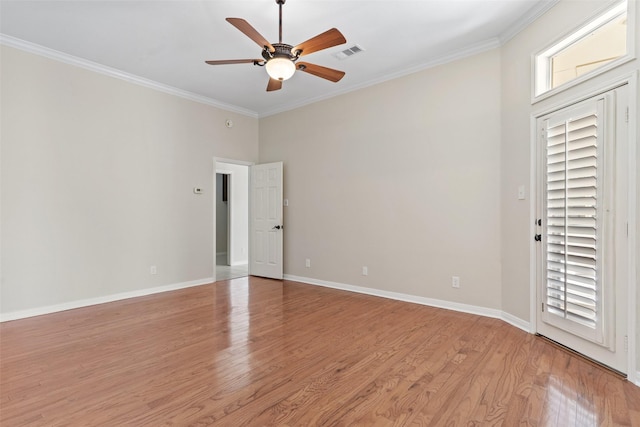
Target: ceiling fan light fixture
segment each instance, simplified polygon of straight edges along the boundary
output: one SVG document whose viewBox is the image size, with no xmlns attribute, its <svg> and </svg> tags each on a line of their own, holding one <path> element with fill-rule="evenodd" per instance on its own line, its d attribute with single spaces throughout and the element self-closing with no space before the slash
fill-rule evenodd
<svg viewBox="0 0 640 427">
<path fill-rule="evenodd" d="M 276 80 L 284 81 L 292 77 L 296 69 L 294 62 L 290 59 L 285 57 L 275 57 L 268 60 L 265 66 L 267 72 L 270 77 Z"/>
<path fill-rule="evenodd" d="M 245 19 L 228 17 L 226 21 L 230 23 L 262 48 L 262 59 L 217 60 L 205 61 L 207 64 L 214 65 L 250 63 L 257 66 L 265 66 L 269 79 L 267 86 L 267 92 L 281 90 L 284 81 L 292 77 L 296 70 L 325 79 L 332 82 L 337 82 L 343 77 L 345 72 L 304 62 L 295 63 L 302 56 L 345 43 L 346 39 L 336 28 L 332 28 L 295 46 L 287 44 L 282 42 L 282 7 L 286 0 L 275 0 L 279 7 L 279 43 L 270 43 L 253 27 Z"/>
</svg>

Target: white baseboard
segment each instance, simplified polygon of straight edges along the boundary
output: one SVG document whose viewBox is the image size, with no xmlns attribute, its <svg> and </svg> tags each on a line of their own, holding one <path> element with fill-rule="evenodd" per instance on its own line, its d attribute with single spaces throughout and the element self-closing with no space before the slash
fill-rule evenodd
<svg viewBox="0 0 640 427">
<path fill-rule="evenodd" d="M 285 274 L 283 279 L 303 283 L 375 296 L 435 307 L 500 319 L 526 332 L 533 333 L 530 323 L 500 310 L 453 302 L 376 289 L 345 284 Z M 203 285 L 212 283 L 214 279 L 210 277 L 191 281 L 151 288 L 147 288 L 133 291 L 74 301 L 65 303 L 6 313 L 0 313 L 0 323 L 15 320 L 79 308 L 143 296 Z M 640 388 L 640 371 L 637 371 L 634 378 L 629 376 L 628 380 Z"/>
<path fill-rule="evenodd" d="M 520 329 L 529 333 L 535 333 L 530 323 L 519 318 L 503 311 L 501 313 L 501 319 L 510 324 Z"/>
<path fill-rule="evenodd" d="M 314 285 L 326 287 L 386 298 L 446 309 L 500 319 L 514 326 L 527 332 L 530 332 L 530 323 L 500 310 L 454 302 L 394 292 L 327 281 L 285 274 L 283 279 Z"/>
<path fill-rule="evenodd" d="M 500 310 L 459 303 L 436 299 L 421 297 L 408 294 L 399 293 L 327 281 L 285 274 L 283 279 L 297 282 L 353 292 L 375 296 L 435 307 L 500 319 L 528 333 L 536 333 L 530 322 L 521 319 L 511 314 Z M 628 381 L 640 388 L 640 371 L 636 372 L 634 378 L 632 370 L 628 377 Z"/>
<path fill-rule="evenodd" d="M 79 300 L 53 305 L 24 310 L 20 310 L 6 313 L 0 313 L 0 322 L 15 320 L 47 314 L 79 308 L 143 296 L 180 289 L 202 285 L 212 283 L 214 278 L 204 278 L 196 280 L 151 288 L 140 289 L 133 291 L 114 294 L 93 298 Z"/>
</svg>

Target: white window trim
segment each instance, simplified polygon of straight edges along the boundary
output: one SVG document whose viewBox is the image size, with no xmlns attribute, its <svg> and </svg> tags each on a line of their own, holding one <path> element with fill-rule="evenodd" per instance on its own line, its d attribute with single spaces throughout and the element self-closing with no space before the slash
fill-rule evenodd
<svg viewBox="0 0 640 427">
<path fill-rule="evenodd" d="M 564 91 L 629 62 L 636 59 L 636 25 L 635 20 L 636 0 L 627 0 L 627 54 L 607 64 L 559 86 L 536 94 L 536 88 L 542 84 L 548 87 L 548 58 L 582 37 L 587 33 L 597 28 L 616 14 L 616 8 L 620 7 L 624 2 L 616 0 L 597 12 L 577 27 L 566 33 L 532 54 L 531 59 L 531 103 L 534 104 Z"/>
</svg>

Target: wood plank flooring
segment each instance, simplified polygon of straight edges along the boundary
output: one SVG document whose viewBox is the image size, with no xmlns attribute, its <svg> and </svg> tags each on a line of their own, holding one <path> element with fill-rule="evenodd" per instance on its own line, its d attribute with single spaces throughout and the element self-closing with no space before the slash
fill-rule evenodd
<svg viewBox="0 0 640 427">
<path fill-rule="evenodd" d="M 250 277 L 0 324 L 0 426 L 395 426 L 640 426 L 640 389 L 608 371 L 499 320 L 413 304 L 296 283 Z"/>
</svg>

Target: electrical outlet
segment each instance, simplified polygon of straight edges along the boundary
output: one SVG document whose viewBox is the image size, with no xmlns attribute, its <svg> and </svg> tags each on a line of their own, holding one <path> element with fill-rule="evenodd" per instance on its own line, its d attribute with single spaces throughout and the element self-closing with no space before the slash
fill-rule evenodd
<svg viewBox="0 0 640 427">
<path fill-rule="evenodd" d="M 311 266 L 311 260 L 307 258 L 305 261 L 305 266 L 306 268 L 310 268 Z"/>
<path fill-rule="evenodd" d="M 156 275 L 157 273 L 157 268 L 154 264 L 154 266 L 150 266 L 150 270 L 149 271 L 151 275 Z"/>
<path fill-rule="evenodd" d="M 457 276 L 452 276 L 452 287 L 455 288 L 460 288 L 460 278 Z"/>
<path fill-rule="evenodd" d="M 368 274 L 368 268 L 367 266 L 363 266 L 362 269 L 362 274 L 363 276 L 367 276 Z"/>
</svg>

